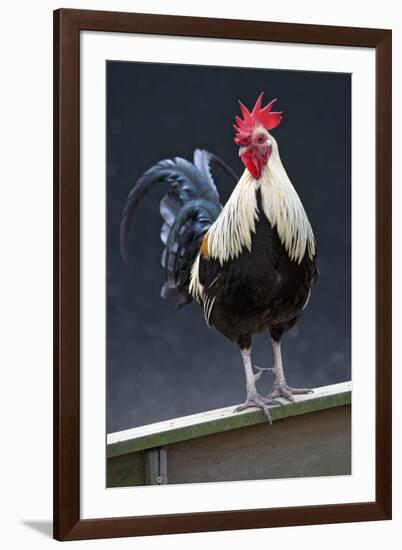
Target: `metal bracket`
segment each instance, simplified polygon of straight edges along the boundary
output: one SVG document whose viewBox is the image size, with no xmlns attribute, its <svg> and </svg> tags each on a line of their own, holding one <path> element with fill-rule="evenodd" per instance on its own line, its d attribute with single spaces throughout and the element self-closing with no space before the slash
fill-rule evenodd
<svg viewBox="0 0 402 550">
<path fill-rule="evenodd" d="M 162 447 L 154 448 L 146 450 L 145 476 L 146 484 L 151 485 L 159 485 L 168 483 L 167 474 L 167 455 L 166 448 Z"/>
</svg>

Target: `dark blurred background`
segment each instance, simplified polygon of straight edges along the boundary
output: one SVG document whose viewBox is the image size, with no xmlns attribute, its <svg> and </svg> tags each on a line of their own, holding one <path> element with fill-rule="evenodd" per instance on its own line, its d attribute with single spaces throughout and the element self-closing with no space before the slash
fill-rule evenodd
<svg viewBox="0 0 402 550">
<path fill-rule="evenodd" d="M 240 175 L 243 169 L 234 139 L 233 124 L 240 98 L 250 109 L 261 91 L 265 91 L 265 101 L 278 97 L 277 109 L 284 111 L 284 122 L 273 132 L 278 142 L 282 161 L 306 209 L 318 242 L 318 262 L 321 275 L 313 290 L 310 302 L 298 323 L 283 339 L 283 357 L 289 385 L 315 387 L 349 380 L 351 375 L 350 329 L 351 241 L 351 115 L 351 77 L 347 74 L 119 62 L 109 61 L 107 65 L 107 432 L 115 431 L 215 408 L 238 404 L 245 399 L 245 379 L 238 347 L 215 330 L 206 328 L 201 308 L 195 303 L 176 312 L 175 299 L 164 300 L 159 296 L 165 273 L 160 265 L 161 252 L 159 202 L 166 191 L 162 186 L 154 189 L 140 206 L 132 227 L 129 265 L 124 265 L 119 252 L 119 222 L 126 196 L 135 182 L 147 168 L 161 159 L 179 156 L 191 159 L 194 148 L 205 148 L 219 155 Z M 258 335 L 253 341 L 254 363 L 264 367 L 273 365 L 269 335 Z M 214 176 L 224 204 L 234 187 L 233 181 L 217 169 Z M 259 382 L 260 391 L 267 393 L 273 380 L 267 376 Z"/>
</svg>

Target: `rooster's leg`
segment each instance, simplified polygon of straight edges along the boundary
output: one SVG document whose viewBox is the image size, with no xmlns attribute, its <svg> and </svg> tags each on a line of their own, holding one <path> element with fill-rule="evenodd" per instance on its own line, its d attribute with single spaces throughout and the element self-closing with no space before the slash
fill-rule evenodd
<svg viewBox="0 0 402 550">
<path fill-rule="evenodd" d="M 271 338 L 274 357 L 274 365 L 272 372 L 275 378 L 271 393 L 267 397 L 271 399 L 282 397 L 294 402 L 294 395 L 311 393 L 312 389 L 302 388 L 295 388 L 288 386 L 285 378 L 282 361 L 280 340 L 279 342 Z"/>
<path fill-rule="evenodd" d="M 264 397 L 257 392 L 255 382 L 259 377 L 259 372 L 256 376 L 253 371 L 251 357 L 251 348 L 247 348 L 241 349 L 241 354 L 242 356 L 246 379 L 246 388 L 247 394 L 246 401 L 236 408 L 234 412 L 239 412 L 248 408 L 256 407 L 260 408 L 271 424 L 272 420 L 268 405 L 277 405 L 280 403 L 269 397 Z"/>
</svg>

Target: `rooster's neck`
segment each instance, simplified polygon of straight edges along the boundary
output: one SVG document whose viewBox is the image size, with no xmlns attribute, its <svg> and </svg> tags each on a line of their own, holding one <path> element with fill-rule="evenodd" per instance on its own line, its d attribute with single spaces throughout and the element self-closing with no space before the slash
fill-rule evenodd
<svg viewBox="0 0 402 550">
<path fill-rule="evenodd" d="M 255 180 L 247 169 L 244 172 L 218 218 L 210 228 L 208 232 L 208 252 L 210 257 L 219 260 L 221 264 L 240 255 L 243 249 L 252 250 L 252 236 L 256 231 L 256 224 L 260 215 L 257 202 L 257 191 L 261 190 L 262 215 L 265 215 L 273 227 L 276 227 L 279 237 L 291 260 L 300 263 L 307 251 L 311 259 L 315 254 L 315 245 L 314 236 L 308 219 L 297 193 L 289 179 L 280 159 L 275 142 L 271 158 L 265 167 L 259 180 Z"/>
<path fill-rule="evenodd" d="M 284 168 L 279 155 L 276 143 L 271 158 L 263 171 L 260 184 L 263 212 L 273 227 L 276 227 L 279 237 L 291 260 L 300 263 L 307 252 L 311 260 L 315 255 L 315 239 L 310 223 L 301 201 Z"/>
</svg>

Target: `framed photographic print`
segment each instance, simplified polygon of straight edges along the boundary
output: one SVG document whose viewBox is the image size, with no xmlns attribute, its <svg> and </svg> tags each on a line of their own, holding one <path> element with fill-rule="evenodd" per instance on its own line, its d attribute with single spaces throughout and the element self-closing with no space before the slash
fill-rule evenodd
<svg viewBox="0 0 402 550">
<path fill-rule="evenodd" d="M 54 537 L 63 540 L 390 519 L 391 506 L 391 31 L 386 30 L 60 9 L 54 15 Z"/>
</svg>

